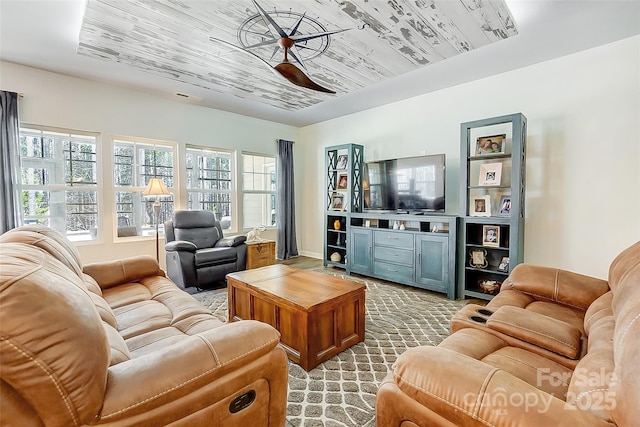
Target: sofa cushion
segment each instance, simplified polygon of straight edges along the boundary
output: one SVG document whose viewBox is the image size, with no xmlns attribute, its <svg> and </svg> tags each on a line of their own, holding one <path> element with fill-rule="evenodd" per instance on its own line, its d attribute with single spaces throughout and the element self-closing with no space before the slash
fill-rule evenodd
<svg viewBox="0 0 640 427">
<path fill-rule="evenodd" d="M 59 233 L 47 227 L 40 225 L 30 225 L 10 230 L 0 236 L 0 243 L 16 242 L 28 244 L 42 249 L 62 263 L 75 273 L 78 277 L 82 277 L 82 271 L 80 257 L 75 247 L 63 236 Z"/>
<path fill-rule="evenodd" d="M 215 248 L 210 248 L 198 250 L 195 255 L 195 262 L 196 268 L 222 264 L 226 264 L 231 262 L 235 262 L 237 255 L 235 248 L 229 247 L 217 247 Z"/>
<path fill-rule="evenodd" d="M 581 330 L 565 322 L 528 310 L 515 307 L 503 306 L 494 312 L 488 319 L 486 323 L 489 328 L 543 348 L 575 360 L 581 353 Z"/>
<path fill-rule="evenodd" d="M 103 401 L 110 357 L 110 350 L 103 324 L 81 279 L 66 265 L 38 247 L 17 243 L 3 243 L 0 253 L 0 311 L 2 318 L 0 325 L 2 364 L 2 378 L 32 406 L 46 425 L 80 425 L 93 423 Z"/>
<path fill-rule="evenodd" d="M 609 290 L 608 283 L 603 280 L 576 273 L 558 269 L 527 264 L 521 264 L 516 266 L 509 276 L 504 282 L 500 289 L 517 291 L 541 301 L 545 301 L 570 307 L 584 312 L 595 299 Z"/>
<path fill-rule="evenodd" d="M 585 313 L 584 322 L 584 329 L 586 334 L 589 336 L 592 325 L 602 318 L 612 316 L 613 314 L 612 307 L 613 291 L 609 291 L 594 301 Z"/>
<path fill-rule="evenodd" d="M 540 355 L 535 354 L 526 350 L 510 346 L 498 337 L 483 331 L 472 328 L 464 328 L 447 337 L 437 347 L 453 351 L 483 362 L 488 365 L 501 369 L 541 390 L 554 395 L 559 398 L 563 399 L 568 389 L 571 370 Z M 544 380 L 544 374 L 552 375 L 551 380 Z"/>
</svg>

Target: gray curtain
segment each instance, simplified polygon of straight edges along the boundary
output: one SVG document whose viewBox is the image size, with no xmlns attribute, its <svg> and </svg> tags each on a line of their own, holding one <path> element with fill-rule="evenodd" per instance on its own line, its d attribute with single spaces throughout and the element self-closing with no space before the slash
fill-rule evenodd
<svg viewBox="0 0 640 427">
<path fill-rule="evenodd" d="M 22 224 L 21 181 L 19 141 L 18 98 L 18 94 L 13 92 L 0 91 L 0 167 L 2 171 L 0 186 L 0 234 L 18 226 Z"/>
<path fill-rule="evenodd" d="M 277 242 L 277 258 L 284 260 L 298 255 L 296 239 L 295 210 L 293 152 L 293 141 L 279 139 L 278 144 L 277 173 L 277 184 L 278 186 L 276 208 Z"/>
</svg>

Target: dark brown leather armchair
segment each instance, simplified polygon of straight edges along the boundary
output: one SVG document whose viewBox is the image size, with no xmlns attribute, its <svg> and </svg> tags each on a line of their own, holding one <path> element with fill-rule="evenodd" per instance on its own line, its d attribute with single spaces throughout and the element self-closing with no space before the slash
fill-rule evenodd
<svg viewBox="0 0 640 427">
<path fill-rule="evenodd" d="M 217 283 L 225 280 L 226 274 L 246 269 L 246 236 L 241 235 L 224 237 L 220 223 L 211 211 L 175 211 L 172 220 L 165 221 L 166 254 L 167 274 L 177 285 L 184 289 L 188 287 L 205 288 L 213 287 Z"/>
</svg>

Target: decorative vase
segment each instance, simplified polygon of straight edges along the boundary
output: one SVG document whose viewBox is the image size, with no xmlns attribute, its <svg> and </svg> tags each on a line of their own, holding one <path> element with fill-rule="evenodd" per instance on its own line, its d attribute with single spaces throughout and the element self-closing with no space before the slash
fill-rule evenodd
<svg viewBox="0 0 640 427">
<path fill-rule="evenodd" d="M 340 230 L 341 226 L 341 223 L 339 219 L 336 219 L 334 222 L 334 229 L 336 230 Z"/>
<path fill-rule="evenodd" d="M 336 262 L 340 262 L 341 258 L 341 255 L 337 252 L 333 252 L 330 257 L 331 261 Z"/>
</svg>

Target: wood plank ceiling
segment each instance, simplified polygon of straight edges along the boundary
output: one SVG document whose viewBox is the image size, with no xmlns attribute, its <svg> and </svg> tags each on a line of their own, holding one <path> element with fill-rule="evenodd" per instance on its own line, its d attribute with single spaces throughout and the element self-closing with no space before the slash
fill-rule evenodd
<svg viewBox="0 0 640 427">
<path fill-rule="evenodd" d="M 304 61 L 306 74 L 319 84 L 337 91 L 335 95 L 316 92 L 295 86 L 270 70 L 257 59 L 210 40 L 215 37 L 240 46 L 259 42 L 272 36 L 251 0 L 88 0 L 76 52 L 82 55 L 123 64 L 157 75 L 219 93 L 228 93 L 247 100 L 264 103 L 288 110 L 301 109 L 378 82 L 515 35 L 518 31 L 504 0 L 316 0 L 312 1 L 258 0 L 259 4 L 288 32 L 305 13 L 298 35 L 349 28 L 346 32 L 298 44 L 298 50 Z M 274 66 L 283 59 L 283 50 L 274 51 L 274 45 L 251 49 Z M 315 52 L 324 49 L 323 53 L 314 57 Z"/>
</svg>

